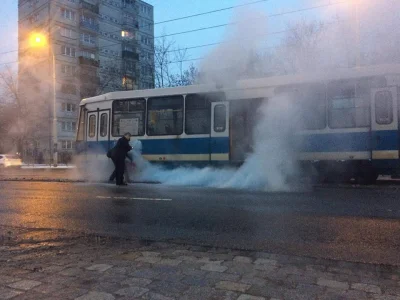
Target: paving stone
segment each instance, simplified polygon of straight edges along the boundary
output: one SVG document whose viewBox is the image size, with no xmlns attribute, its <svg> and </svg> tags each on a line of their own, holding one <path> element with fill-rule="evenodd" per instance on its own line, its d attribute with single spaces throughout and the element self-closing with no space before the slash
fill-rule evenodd
<svg viewBox="0 0 400 300">
<path fill-rule="evenodd" d="M 182 264 L 182 260 L 176 259 L 161 259 L 161 260 L 156 263 L 158 264 L 163 265 L 174 266 L 178 266 L 181 262 Z"/>
<path fill-rule="evenodd" d="M 236 274 L 232 274 L 215 272 L 211 272 L 206 275 L 206 278 L 210 283 L 215 285 L 217 283 L 221 281 L 237 281 L 240 279 L 240 275 Z"/>
<path fill-rule="evenodd" d="M 277 261 L 272 259 L 269 259 L 259 258 L 253 263 L 256 265 L 273 265 L 273 266 L 277 265 Z"/>
<path fill-rule="evenodd" d="M 274 272 L 275 274 L 278 269 L 277 266 L 269 264 L 255 264 L 254 267 L 255 270 L 265 271 L 270 272 Z M 284 274 L 285 276 L 287 275 L 285 274 Z"/>
<path fill-rule="evenodd" d="M 0 284 L 5 284 L 14 282 L 22 280 L 21 279 L 21 278 L 10 276 L 4 275 L 0 275 Z"/>
<path fill-rule="evenodd" d="M 287 280 L 288 282 L 297 283 L 301 283 L 314 284 L 317 282 L 317 278 L 315 277 L 306 276 L 300 275 L 288 275 Z"/>
<path fill-rule="evenodd" d="M 349 288 L 349 284 L 345 282 L 343 282 L 332 280 L 322 279 L 318 279 L 317 281 L 317 285 L 324 286 L 331 288 L 338 289 L 346 290 Z"/>
<path fill-rule="evenodd" d="M 153 264 L 157 263 L 161 261 L 161 258 L 157 256 L 144 256 L 137 258 L 135 261 L 148 263 Z"/>
<path fill-rule="evenodd" d="M 65 276 L 75 276 L 81 273 L 82 270 L 79 268 L 68 268 L 64 270 L 63 270 L 57 274 L 59 274 Z"/>
<path fill-rule="evenodd" d="M 96 264 L 88 267 L 86 267 L 86 271 L 87 270 L 91 271 L 104 272 L 109 269 L 113 267 L 112 265 L 104 264 Z"/>
<path fill-rule="evenodd" d="M 52 299 L 64 299 L 62 300 L 70 299 L 72 300 L 85 295 L 88 294 L 89 290 L 81 288 L 75 287 L 70 286 L 70 287 L 60 290 L 50 295 L 54 298 Z M 91 298 L 89 298 L 89 300 L 93 299 Z"/>
<path fill-rule="evenodd" d="M 137 270 L 129 274 L 130 276 L 142 278 L 152 279 L 159 275 L 160 273 L 160 272 L 152 270 L 153 269 L 140 269 L 142 270 Z"/>
<path fill-rule="evenodd" d="M 8 286 L 11 288 L 27 291 L 32 289 L 33 288 L 42 284 L 41 282 L 32 280 L 22 280 L 9 284 Z"/>
<path fill-rule="evenodd" d="M 234 257 L 233 261 L 241 263 L 252 263 L 253 261 L 254 260 L 250 257 L 241 256 L 237 256 L 235 257 Z"/>
<path fill-rule="evenodd" d="M 186 285 L 191 286 L 200 286 L 204 287 L 206 286 L 210 286 L 214 285 L 214 283 L 213 281 L 206 278 L 203 276 L 187 275 L 182 277 L 181 282 Z"/>
<path fill-rule="evenodd" d="M 177 297 L 181 295 L 190 287 L 180 282 L 175 282 L 159 281 L 157 280 L 148 285 L 147 288 L 153 292 L 157 293 L 162 294 L 169 297 Z"/>
<path fill-rule="evenodd" d="M 267 280 L 261 278 L 250 276 L 252 277 L 248 277 L 244 276 L 240 281 L 242 283 L 253 285 L 258 285 L 262 286 L 267 284 Z"/>
<path fill-rule="evenodd" d="M 3 300 L 7 299 L 11 299 L 19 295 L 23 294 L 23 292 L 11 289 L 5 288 L 0 287 L 0 299 Z"/>
<path fill-rule="evenodd" d="M 146 251 L 141 253 L 143 254 L 142 255 L 145 257 L 158 257 L 162 254 L 158 252 Z"/>
<path fill-rule="evenodd" d="M 355 283 L 351 285 L 351 288 L 357 290 L 363 291 L 369 293 L 381 294 L 382 293 L 381 288 L 375 285 L 359 283 Z"/>
<path fill-rule="evenodd" d="M 257 296 L 268 297 L 274 298 L 283 299 L 283 295 L 286 291 L 287 289 L 282 286 L 270 283 L 268 283 L 268 284 L 264 286 L 252 285 L 248 291 L 246 292 L 249 294 Z"/>
<path fill-rule="evenodd" d="M 126 288 L 123 288 L 115 292 L 115 294 L 119 296 L 136 297 L 140 297 L 149 291 L 149 289 L 140 287 L 136 287 L 133 286 Z"/>
<path fill-rule="evenodd" d="M 148 285 L 152 282 L 152 280 L 144 278 L 128 278 L 121 282 L 122 285 L 127 285 L 131 286 L 144 287 Z"/>
<path fill-rule="evenodd" d="M 400 300 L 400 296 L 386 295 L 380 295 L 374 294 L 373 297 L 374 300 Z"/>
<path fill-rule="evenodd" d="M 115 300 L 115 298 L 112 294 L 101 292 L 90 292 L 86 294 L 75 299 L 76 300 Z"/>
<path fill-rule="evenodd" d="M 142 255 L 141 253 L 137 252 L 128 252 L 130 253 L 126 253 L 116 256 L 117 259 L 125 260 L 129 261 L 133 261 L 135 260 Z"/>
<path fill-rule="evenodd" d="M 370 299 L 370 298 L 367 293 L 366 293 L 363 291 L 353 290 L 343 291 L 343 297 L 344 295 L 345 299 L 358 300 L 366 299 Z"/>
<path fill-rule="evenodd" d="M 216 288 L 226 290 L 240 292 L 246 292 L 251 286 L 251 285 L 240 283 L 229 281 L 221 281 L 216 284 Z"/>
<path fill-rule="evenodd" d="M 89 290 L 93 291 L 109 293 L 113 293 L 117 290 L 121 289 L 122 288 L 121 284 L 114 282 L 96 282 L 88 287 L 91 289 Z"/>
<path fill-rule="evenodd" d="M 42 284 L 34 288 L 33 290 L 37 292 L 45 294 L 49 294 L 59 290 L 63 288 L 64 288 L 64 286 L 59 284 L 54 284 L 42 283 Z"/>
<path fill-rule="evenodd" d="M 206 287 L 191 287 L 178 299 L 181 300 L 235 300 L 237 299 L 239 295 L 235 292 L 230 291 L 218 290 L 214 288 Z"/>
<path fill-rule="evenodd" d="M 207 264 L 202 267 L 201 266 L 201 270 L 213 272 L 218 272 L 222 273 L 226 271 L 229 268 L 227 267 L 216 264 Z"/>
<path fill-rule="evenodd" d="M 245 294 L 242 294 L 242 296 L 241 294 L 237 300 L 265 300 L 265 298 L 263 297 L 254 296 Z"/>
<path fill-rule="evenodd" d="M 313 298 L 308 295 L 309 294 L 299 292 L 298 290 L 292 289 L 288 289 L 284 294 L 284 299 L 297 300 L 309 300 Z"/>
<path fill-rule="evenodd" d="M 141 299 L 146 300 L 175 300 L 175 298 L 165 296 L 161 294 L 150 292 L 149 292 L 144 295 L 143 295 Z"/>
</svg>

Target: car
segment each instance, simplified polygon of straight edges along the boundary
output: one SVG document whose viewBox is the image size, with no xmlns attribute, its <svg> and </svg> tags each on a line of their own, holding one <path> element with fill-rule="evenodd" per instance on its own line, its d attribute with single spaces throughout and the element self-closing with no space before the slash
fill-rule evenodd
<svg viewBox="0 0 400 300">
<path fill-rule="evenodd" d="M 22 165 L 22 161 L 20 157 L 16 155 L 6 154 L 0 154 L 0 167 L 19 167 Z"/>
</svg>

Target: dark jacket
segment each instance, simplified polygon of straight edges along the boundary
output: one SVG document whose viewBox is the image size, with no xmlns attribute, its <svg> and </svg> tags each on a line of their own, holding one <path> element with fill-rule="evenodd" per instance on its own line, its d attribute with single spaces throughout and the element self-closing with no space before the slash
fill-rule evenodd
<svg viewBox="0 0 400 300">
<path fill-rule="evenodd" d="M 117 142 L 111 152 L 111 157 L 114 159 L 125 159 L 125 158 L 130 150 L 132 150 L 132 148 L 129 144 L 129 142 L 125 137 L 121 137 Z"/>
</svg>

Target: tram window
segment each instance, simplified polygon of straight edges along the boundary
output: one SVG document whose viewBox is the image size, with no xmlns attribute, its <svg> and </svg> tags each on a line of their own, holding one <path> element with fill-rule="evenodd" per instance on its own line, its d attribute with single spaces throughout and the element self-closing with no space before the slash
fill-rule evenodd
<svg viewBox="0 0 400 300">
<path fill-rule="evenodd" d="M 88 132 L 89 137 L 93 137 L 95 136 L 96 128 L 96 117 L 95 115 L 91 115 L 89 118 L 89 134 Z"/>
<path fill-rule="evenodd" d="M 84 107 L 81 107 L 79 117 L 78 127 L 77 136 L 77 141 L 83 141 L 84 139 L 84 128 L 85 120 Z"/>
<path fill-rule="evenodd" d="M 300 125 L 299 123 L 301 129 L 310 130 L 324 129 L 326 126 L 326 95 L 325 86 L 311 86 L 303 87 L 299 89 L 298 95 L 295 95 L 295 101 L 297 97 L 297 103 L 299 107 L 300 117 Z"/>
<path fill-rule="evenodd" d="M 132 136 L 143 136 L 145 131 L 145 123 L 146 99 L 136 99 L 134 100 L 130 99 L 128 100 L 115 100 L 113 103 L 113 111 L 112 134 L 114 136 L 120 136 L 127 132 L 130 132 Z"/>
<path fill-rule="evenodd" d="M 106 113 L 102 113 L 100 117 L 100 136 L 103 137 L 107 136 L 108 122 L 108 115 Z"/>
<path fill-rule="evenodd" d="M 185 134 L 209 134 L 211 125 L 210 115 L 211 103 L 206 95 L 192 94 L 186 96 L 185 105 Z"/>
<path fill-rule="evenodd" d="M 375 98 L 375 113 L 376 123 L 382 125 L 387 125 L 392 123 L 393 121 L 393 102 L 392 95 L 390 91 L 381 91 L 376 93 Z"/>
<path fill-rule="evenodd" d="M 348 83 L 341 81 L 330 84 L 328 89 L 329 107 L 329 126 L 332 128 L 345 128 L 368 127 L 370 124 L 370 110 L 369 97 L 362 92 L 356 92 L 356 83 Z"/>
<path fill-rule="evenodd" d="M 226 106 L 222 104 L 218 105 L 217 104 L 214 108 L 214 131 L 217 132 L 224 132 L 226 129 Z"/>
<path fill-rule="evenodd" d="M 164 97 L 160 97 L 150 98 L 148 101 L 147 133 L 149 136 L 170 135 L 179 135 L 183 133 L 183 96 L 168 96 Z"/>
</svg>

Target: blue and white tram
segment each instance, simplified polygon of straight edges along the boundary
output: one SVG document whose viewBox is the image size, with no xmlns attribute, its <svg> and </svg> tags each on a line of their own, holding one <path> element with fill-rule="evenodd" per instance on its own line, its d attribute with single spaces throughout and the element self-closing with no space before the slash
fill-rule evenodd
<svg viewBox="0 0 400 300">
<path fill-rule="evenodd" d="M 281 76 L 239 81 L 230 87 L 218 87 L 214 85 L 201 85 L 172 88 L 115 92 L 85 99 L 81 101 L 77 141 L 77 151 L 89 155 L 104 155 L 118 137 L 128 131 L 142 143 L 142 155 L 150 161 L 171 165 L 191 164 L 201 166 L 212 164 L 241 164 L 251 149 L 257 109 L 261 103 L 277 95 L 289 95 L 301 121 L 297 128 L 296 138 L 298 147 L 298 158 L 304 168 L 314 168 L 320 180 L 349 180 L 353 177 L 364 183 L 374 182 L 379 174 L 398 175 L 400 170 L 399 98 L 400 82 L 400 65 L 380 65 L 337 71 L 333 74 L 308 74 Z"/>
</svg>

